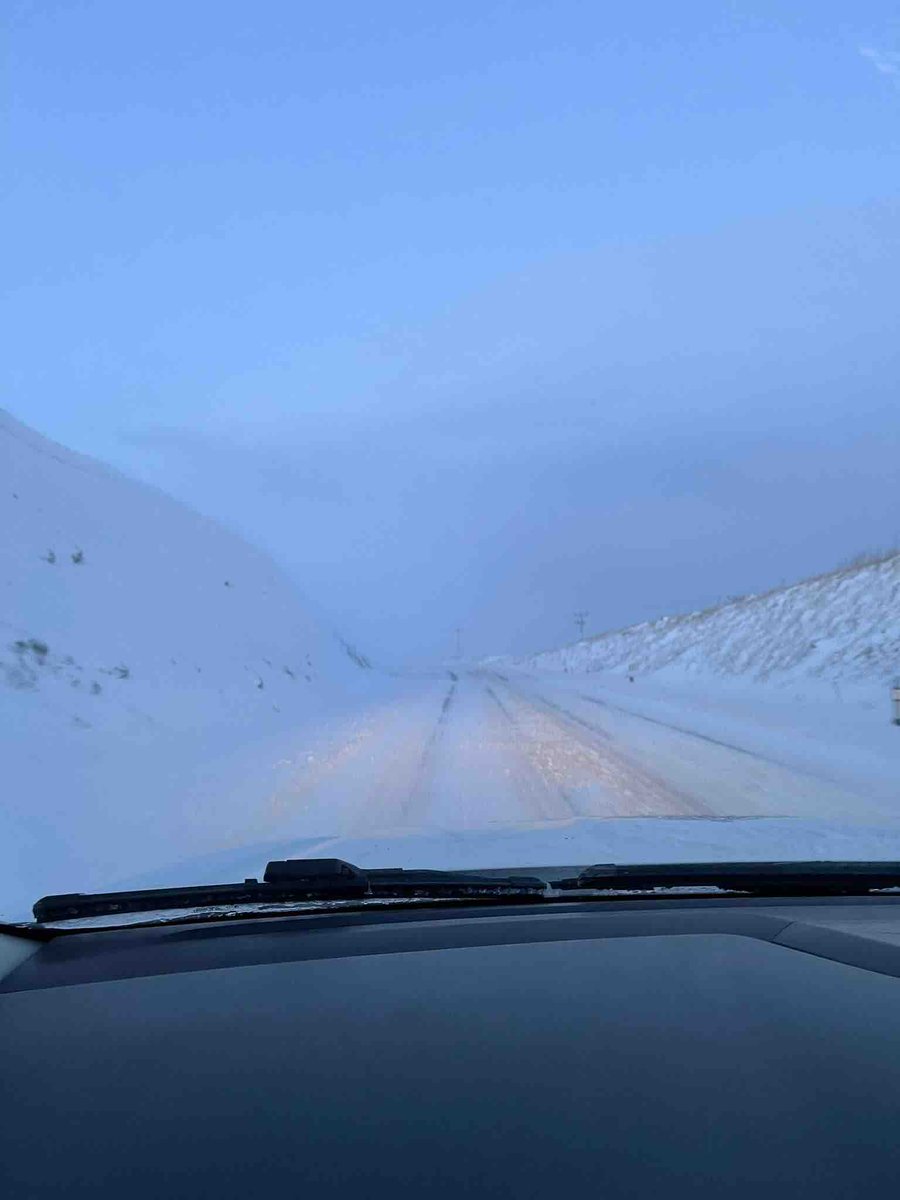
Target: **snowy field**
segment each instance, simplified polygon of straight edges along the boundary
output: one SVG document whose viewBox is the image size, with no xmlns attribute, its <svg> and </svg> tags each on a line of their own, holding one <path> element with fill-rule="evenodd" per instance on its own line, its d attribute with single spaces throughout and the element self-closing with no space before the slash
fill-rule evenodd
<svg viewBox="0 0 900 1200">
<path fill-rule="evenodd" d="M 648 625 L 515 664 L 457 665 L 402 678 L 372 670 L 322 622 L 269 560 L 238 538 L 169 499 L 50 443 L 0 413 L 0 516 L 0 745 L 4 782 L 0 814 L 0 916 L 20 919 L 40 894 L 144 884 L 199 883 L 259 876 L 272 856 L 339 856 L 366 866 L 513 867 L 638 861 L 807 857 L 900 858 L 900 728 L 889 723 L 887 686 L 898 643 L 898 559 L 850 570 L 710 612 Z"/>
</svg>

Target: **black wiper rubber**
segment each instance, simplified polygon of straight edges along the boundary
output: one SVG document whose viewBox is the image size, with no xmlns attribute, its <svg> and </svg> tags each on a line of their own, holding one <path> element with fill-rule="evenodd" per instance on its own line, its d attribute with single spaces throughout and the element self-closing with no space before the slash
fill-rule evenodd
<svg viewBox="0 0 900 1200">
<path fill-rule="evenodd" d="M 439 897 L 444 895 L 458 897 L 498 895 L 543 895 L 548 888 L 543 880 L 530 876 L 511 876 L 503 877 L 482 875 L 476 872 L 452 872 L 435 870 L 377 869 L 367 872 L 372 896 L 382 897 L 399 897 L 410 896 Z"/>
<path fill-rule="evenodd" d="M 900 887 L 900 862 L 789 861 L 785 862 L 741 862 L 625 865 L 601 864 L 587 868 L 575 878 L 553 881 L 549 886 L 561 890 L 584 890 L 641 891 L 690 887 L 715 888 L 726 891 L 763 895 L 840 895 L 863 894 L 875 890 Z"/>
<path fill-rule="evenodd" d="M 541 894 L 546 890 L 546 884 L 540 879 L 529 876 L 509 876 L 485 875 L 475 871 L 451 871 L 420 869 L 384 868 L 368 870 L 352 867 L 368 885 L 365 895 L 382 898 L 413 896 L 431 897 L 445 895 L 459 896 L 533 892 Z M 304 873 L 309 860 L 286 860 L 268 863 L 264 876 L 265 882 L 283 884 L 290 883 Z"/>
<path fill-rule="evenodd" d="M 92 894 L 68 894 L 43 897 L 33 905 L 34 920 L 44 923 L 138 912 L 219 906 L 250 906 L 312 902 L 327 900 L 364 900 L 368 898 L 515 896 L 540 896 L 546 892 L 546 884 L 538 878 L 481 876 L 477 873 L 405 870 L 364 870 L 338 859 L 301 859 L 269 862 L 262 882 L 249 878 L 240 883 L 150 889 Z"/>
</svg>

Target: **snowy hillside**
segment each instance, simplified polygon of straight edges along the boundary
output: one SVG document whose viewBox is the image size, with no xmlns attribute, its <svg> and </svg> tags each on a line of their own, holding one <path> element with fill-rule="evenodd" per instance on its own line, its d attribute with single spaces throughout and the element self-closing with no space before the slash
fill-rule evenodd
<svg viewBox="0 0 900 1200">
<path fill-rule="evenodd" d="M 290 583 L 262 553 L 166 496 L 53 444 L 0 411 L 0 737 L 4 782 L 0 813 L 0 871 L 7 880 L 17 872 L 39 886 L 88 884 L 117 865 L 102 846 L 126 846 L 125 858 L 135 861 L 167 850 L 172 858 L 193 830 L 203 844 L 204 825 L 188 798 L 222 755 L 313 718 L 360 684 L 360 660 L 312 618 Z M 35 860 L 70 863 L 65 877 L 35 869 Z M 169 845 L 151 847 L 156 826 Z M 224 809 L 216 831 L 221 835 L 230 820 Z"/>
<path fill-rule="evenodd" d="M 857 683 L 884 683 L 900 674 L 900 552 L 863 565 L 847 567 L 760 595 L 746 597 L 708 610 L 658 619 L 519 660 L 522 666 L 551 671 L 606 671 L 644 675 L 673 667 L 680 673 L 713 675 L 773 683 L 798 680 Z"/>
</svg>

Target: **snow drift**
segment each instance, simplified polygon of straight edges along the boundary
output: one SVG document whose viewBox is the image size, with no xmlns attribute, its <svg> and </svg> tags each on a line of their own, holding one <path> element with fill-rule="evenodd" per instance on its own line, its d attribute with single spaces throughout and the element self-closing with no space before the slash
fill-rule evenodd
<svg viewBox="0 0 900 1200">
<path fill-rule="evenodd" d="M 704 611 L 662 618 L 517 660 L 523 667 L 551 671 L 606 671 L 643 675 L 673 667 L 681 673 L 739 677 L 758 682 L 821 681 L 832 683 L 885 683 L 900 673 L 900 553 L 896 552 L 859 565 L 847 567 L 759 595 L 748 596 Z"/>
<path fill-rule="evenodd" d="M 6 896 L 40 888 L 92 887 L 110 882 L 119 871 L 168 860 L 180 852 L 214 846 L 239 820 L 241 804 L 234 787 L 219 787 L 224 776 L 234 779 L 234 756 L 286 728 L 308 723 L 361 685 L 363 659 L 313 618 L 291 584 L 269 559 L 236 536 L 171 499 L 49 441 L 0 411 L 0 741 L 4 781 L 0 820 L 0 912 Z M 226 756 L 233 767 L 227 772 L 216 769 Z"/>
</svg>

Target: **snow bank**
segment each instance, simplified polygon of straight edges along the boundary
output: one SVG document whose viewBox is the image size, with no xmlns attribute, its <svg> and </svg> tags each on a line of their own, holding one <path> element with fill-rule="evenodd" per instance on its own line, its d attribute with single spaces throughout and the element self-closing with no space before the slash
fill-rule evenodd
<svg viewBox="0 0 900 1200">
<path fill-rule="evenodd" d="M 606 672 L 640 675 L 672 668 L 679 673 L 740 677 L 761 682 L 808 681 L 885 684 L 900 673 L 900 552 L 862 565 L 847 567 L 760 595 L 749 596 L 707 610 L 655 620 L 518 660 L 518 665 L 543 671 Z"/>
<path fill-rule="evenodd" d="M 168 860 L 190 848 L 209 847 L 238 817 L 239 799 L 210 816 L 218 760 L 285 728 L 312 721 L 362 685 L 361 657 L 311 617 L 294 588 L 267 557 L 224 529 L 158 492 L 52 443 L 0 411 L 0 750 L 3 766 L 3 798 L 0 802 L 0 913 L 7 896 L 34 895 L 43 888 L 92 887 L 130 867 Z"/>
</svg>

